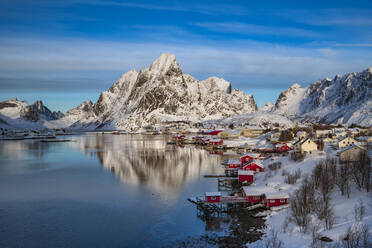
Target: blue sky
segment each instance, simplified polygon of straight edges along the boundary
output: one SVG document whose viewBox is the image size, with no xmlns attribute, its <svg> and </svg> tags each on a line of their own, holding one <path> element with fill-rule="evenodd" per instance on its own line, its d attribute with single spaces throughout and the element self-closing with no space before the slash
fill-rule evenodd
<svg viewBox="0 0 372 248">
<path fill-rule="evenodd" d="M 275 101 L 279 94 L 295 82 L 305 85 L 323 78 L 355 71 L 361 71 L 372 66 L 372 1 L 366 1 L 263 1 L 157 1 L 75 0 L 54 1 L 50 0 L 1 0 L 0 8 L 0 100 L 16 97 L 31 102 L 41 98 L 50 109 L 64 111 L 76 106 L 86 99 L 97 100 L 101 91 L 106 90 L 125 72 L 133 68 L 138 70 L 149 65 L 163 52 L 174 53 L 184 72 L 201 80 L 214 75 L 230 81 L 233 87 L 254 95 L 256 101 L 260 107 L 269 101 Z"/>
</svg>

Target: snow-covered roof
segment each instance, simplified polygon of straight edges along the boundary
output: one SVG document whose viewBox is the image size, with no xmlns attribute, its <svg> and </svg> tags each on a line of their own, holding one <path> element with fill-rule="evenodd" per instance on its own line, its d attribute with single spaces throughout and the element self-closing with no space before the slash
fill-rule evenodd
<svg viewBox="0 0 372 248">
<path fill-rule="evenodd" d="M 264 186 L 260 187 L 254 186 L 243 186 L 242 188 L 245 194 L 245 195 L 250 196 L 259 196 L 263 194 L 272 193 L 273 193 L 276 191 L 272 188 Z"/>
<path fill-rule="evenodd" d="M 267 193 L 266 196 L 267 199 L 288 199 L 289 197 L 289 195 L 285 193 Z"/>
<path fill-rule="evenodd" d="M 254 172 L 253 171 L 245 170 L 238 170 L 238 175 L 254 175 Z"/>
<path fill-rule="evenodd" d="M 263 169 L 264 168 L 263 164 L 257 161 L 253 161 L 248 164 L 255 164 Z"/>
<path fill-rule="evenodd" d="M 254 157 L 252 158 L 257 158 L 261 155 L 260 154 L 254 153 L 246 153 L 242 155 L 241 158 L 247 156 Z"/>
<path fill-rule="evenodd" d="M 205 192 L 205 196 L 209 197 L 210 196 L 221 196 L 221 192 Z"/>
<path fill-rule="evenodd" d="M 239 164 L 242 162 L 239 160 L 229 159 L 227 162 L 227 164 Z"/>
<path fill-rule="evenodd" d="M 359 146 L 360 145 L 352 144 L 354 145 L 347 146 L 340 150 L 339 153 L 341 153 L 345 151 L 355 147 L 365 151 L 368 151 L 364 148 Z"/>
</svg>

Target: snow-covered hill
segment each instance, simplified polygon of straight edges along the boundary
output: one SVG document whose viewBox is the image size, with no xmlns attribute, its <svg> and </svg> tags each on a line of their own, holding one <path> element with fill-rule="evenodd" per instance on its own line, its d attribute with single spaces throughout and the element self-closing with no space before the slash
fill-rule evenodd
<svg viewBox="0 0 372 248">
<path fill-rule="evenodd" d="M 274 112 L 300 120 L 307 120 L 316 122 L 342 124 L 350 125 L 354 123 L 366 126 L 372 126 L 372 67 L 358 73 L 350 73 L 343 76 L 337 75 L 332 79 L 327 78 L 316 82 L 304 88 L 297 84 L 295 84 L 285 91 L 283 91 L 276 102 Z"/>
<path fill-rule="evenodd" d="M 0 123 L 1 127 L 12 129 L 23 128 L 41 128 L 50 127 L 50 122 L 61 118 L 65 115 L 61 112 L 53 112 L 44 105 L 42 101 L 37 101 L 30 105 L 25 101 L 19 101 L 15 98 L 9 100 L 0 102 Z"/>
<path fill-rule="evenodd" d="M 252 96 L 236 89 L 232 90 L 230 82 L 216 77 L 211 77 L 203 81 L 199 81 L 189 75 L 183 73 L 174 55 L 170 54 L 163 54 L 148 67 L 139 71 L 132 70 L 122 75 L 118 81 L 112 85 L 108 91 L 102 92 L 97 102 L 93 104 L 86 102 L 74 109 L 67 112 L 66 116 L 61 120 L 73 122 L 72 128 L 80 128 L 125 129 L 136 129 L 140 127 L 174 121 L 198 121 L 225 118 L 232 115 L 255 112 L 258 108 Z"/>
</svg>

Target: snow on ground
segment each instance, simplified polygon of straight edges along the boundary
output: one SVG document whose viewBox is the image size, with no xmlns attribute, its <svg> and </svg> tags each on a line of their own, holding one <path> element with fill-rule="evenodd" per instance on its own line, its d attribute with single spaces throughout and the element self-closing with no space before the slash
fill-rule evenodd
<svg viewBox="0 0 372 248">
<path fill-rule="evenodd" d="M 268 159 L 263 162 L 266 168 L 265 172 L 256 174 L 255 183 L 250 187 L 262 187 L 266 186 L 278 192 L 290 194 L 299 188 L 304 177 L 311 174 L 314 168 L 319 161 L 326 158 L 325 154 L 335 156 L 337 151 L 326 145 L 324 152 L 306 156 L 302 162 L 294 162 L 287 156 L 274 156 Z M 359 191 L 353 184 L 349 200 L 346 196 L 342 196 L 338 189 L 334 189 L 331 198 L 332 208 L 336 217 L 334 227 L 330 230 L 326 230 L 321 225 L 319 230 L 320 236 L 326 236 L 336 241 L 345 233 L 348 227 L 356 223 L 354 219 L 354 206 L 361 198 L 366 208 L 366 214 L 362 222 L 368 225 L 370 230 L 372 226 L 372 196 L 370 192 Z M 309 230 L 305 235 L 300 230 L 294 223 L 289 223 L 285 231 L 283 231 L 284 224 L 289 214 L 290 208 L 277 211 L 267 211 L 268 214 L 266 218 L 267 230 L 265 231 L 269 234 L 269 230 L 273 229 L 279 232 L 278 237 L 284 243 L 284 247 L 292 248 L 309 247 L 312 241 L 312 237 Z M 284 183 L 285 176 L 282 175 L 282 171 L 285 170 L 290 173 L 294 173 L 297 169 L 301 169 L 302 175 L 295 185 L 291 185 Z M 274 162 L 282 162 L 280 170 L 272 171 L 268 170 L 268 165 Z M 249 247 L 264 247 L 266 236 L 262 240 L 258 241 L 253 244 L 249 244 Z M 369 231 L 371 236 L 371 231 Z"/>
</svg>

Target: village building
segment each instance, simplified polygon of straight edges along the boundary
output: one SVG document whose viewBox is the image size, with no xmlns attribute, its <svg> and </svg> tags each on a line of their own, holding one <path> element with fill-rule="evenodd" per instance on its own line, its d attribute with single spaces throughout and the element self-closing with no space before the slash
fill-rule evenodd
<svg viewBox="0 0 372 248">
<path fill-rule="evenodd" d="M 211 203 L 217 203 L 221 201 L 221 192 L 206 192 L 205 194 L 205 198 L 206 202 Z"/>
<path fill-rule="evenodd" d="M 266 197 L 265 194 L 274 192 L 274 189 L 264 186 L 260 187 L 254 186 L 255 187 L 249 186 L 243 186 L 241 192 L 241 193 L 243 197 L 247 197 L 248 202 L 255 204 L 263 202 L 265 202 Z"/>
<path fill-rule="evenodd" d="M 227 161 L 226 164 L 228 168 L 240 168 L 241 166 L 241 161 L 239 160 L 233 160 L 231 159 Z"/>
<path fill-rule="evenodd" d="M 243 170 L 248 170 L 252 171 L 256 173 L 258 172 L 262 172 L 264 171 L 264 167 L 260 162 L 256 161 L 253 161 L 243 167 Z"/>
<path fill-rule="evenodd" d="M 343 149 L 345 147 L 350 146 L 356 144 L 354 145 L 359 145 L 359 144 L 355 139 L 350 137 L 351 136 L 345 136 L 347 137 L 342 137 L 338 139 L 338 147 L 339 149 Z"/>
<path fill-rule="evenodd" d="M 245 154 L 240 157 L 241 163 L 243 165 L 255 159 L 257 159 L 261 157 L 261 154 L 247 153 Z"/>
<path fill-rule="evenodd" d="M 324 137 L 328 137 L 328 135 L 332 135 L 333 133 L 334 132 L 330 129 L 331 130 L 316 130 L 315 133 L 317 139 L 324 138 Z"/>
<path fill-rule="evenodd" d="M 296 152 L 303 154 L 311 154 L 315 151 L 317 151 L 318 147 L 316 143 L 309 137 L 306 138 L 298 141 L 293 144 L 294 150 Z"/>
<path fill-rule="evenodd" d="M 266 206 L 269 207 L 275 207 L 287 204 L 288 202 L 289 197 L 288 194 L 270 193 L 266 193 Z"/>
<path fill-rule="evenodd" d="M 291 147 L 285 143 L 279 143 L 281 144 L 277 144 L 275 147 L 276 150 L 282 152 L 286 152 L 291 150 Z"/>
<path fill-rule="evenodd" d="M 248 137 L 257 137 L 264 133 L 264 129 L 263 129 L 259 127 L 251 126 L 249 127 L 243 128 L 240 134 L 241 136 Z"/>
<path fill-rule="evenodd" d="M 252 171 L 238 170 L 238 181 L 242 183 L 246 183 L 244 182 L 250 183 L 254 182 L 254 172 Z"/>
<path fill-rule="evenodd" d="M 217 134 L 218 138 L 223 139 L 234 139 L 239 138 L 241 131 L 240 129 L 237 129 L 233 130 L 226 130 L 221 132 Z"/>
<path fill-rule="evenodd" d="M 212 146 L 219 146 L 223 145 L 223 140 L 221 139 L 210 139 L 209 141 L 209 145 Z"/>
<path fill-rule="evenodd" d="M 348 146 L 343 148 L 338 154 L 340 162 L 355 162 L 359 161 L 362 154 L 367 154 L 368 152 L 367 150 L 359 146 L 354 144 L 355 145 Z"/>
</svg>

